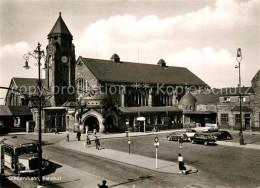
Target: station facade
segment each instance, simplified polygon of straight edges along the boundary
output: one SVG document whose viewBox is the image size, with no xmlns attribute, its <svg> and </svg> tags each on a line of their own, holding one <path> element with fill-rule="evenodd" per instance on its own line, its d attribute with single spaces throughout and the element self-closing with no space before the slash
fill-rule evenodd
<svg viewBox="0 0 260 188">
<path fill-rule="evenodd" d="M 215 123 L 226 128 L 235 128 L 239 119 L 238 115 L 238 95 L 228 92 L 224 93 L 213 90 L 207 94 L 209 87 L 206 83 L 186 68 L 169 66 L 163 59 L 147 64 L 123 61 L 118 54 L 112 54 L 111 58 L 105 59 L 93 59 L 80 56 L 76 59 L 73 37 L 60 14 L 56 22 L 48 35 L 48 44 L 46 48 L 45 79 L 42 80 L 46 93 L 42 115 L 42 131 L 51 132 L 56 128 L 61 131 L 92 131 L 96 129 L 100 132 L 115 132 L 152 130 L 155 126 L 159 129 L 170 129 L 188 127 L 204 126 L 208 123 Z M 243 93 L 243 124 L 245 128 L 259 130 L 260 106 L 260 75 L 259 70 L 252 81 L 252 86 Z M 37 101 L 29 100 L 20 93 L 8 90 L 5 101 L 7 106 L 17 107 L 22 106 L 28 106 L 32 114 L 31 118 L 35 123 L 34 132 L 38 129 L 38 115 Z M 10 88 L 24 88 L 28 92 L 33 88 L 37 88 L 37 79 L 21 78 L 12 78 Z M 14 126 L 4 121 L 5 114 L 4 107 L 0 106 L 0 127 L 11 130 Z M 23 118 L 23 114 L 16 114 L 12 118 L 28 121 L 28 112 L 27 119 Z M 24 129 L 26 125 L 21 121 L 20 128 Z M 144 117 L 139 121 L 140 117 Z"/>
</svg>

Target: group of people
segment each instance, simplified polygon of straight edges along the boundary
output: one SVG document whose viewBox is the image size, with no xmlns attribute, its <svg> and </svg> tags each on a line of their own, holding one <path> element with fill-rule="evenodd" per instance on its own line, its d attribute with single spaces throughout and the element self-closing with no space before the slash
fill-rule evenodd
<svg viewBox="0 0 260 188">
<path fill-rule="evenodd" d="M 93 136 L 95 137 L 95 141 L 94 139 L 96 145 L 96 149 L 99 150 L 100 148 L 100 141 L 96 134 L 97 134 L 97 130 L 95 128 L 93 131 Z M 91 141 L 89 137 L 88 132 L 86 132 L 86 139 L 84 145 L 86 147 L 90 147 L 91 143 Z M 78 129 L 76 137 L 78 141 L 80 141 L 81 135 L 81 133 Z M 66 141 L 69 142 L 69 140 L 70 134 L 68 130 L 66 132 Z"/>
</svg>

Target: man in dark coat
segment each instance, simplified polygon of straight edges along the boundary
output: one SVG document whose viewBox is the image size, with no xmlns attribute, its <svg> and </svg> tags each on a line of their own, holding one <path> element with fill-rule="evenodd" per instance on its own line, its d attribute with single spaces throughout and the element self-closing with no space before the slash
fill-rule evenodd
<svg viewBox="0 0 260 188">
<path fill-rule="evenodd" d="M 77 133 L 77 137 L 78 141 L 80 141 L 81 133 L 78 129 Z"/>
</svg>

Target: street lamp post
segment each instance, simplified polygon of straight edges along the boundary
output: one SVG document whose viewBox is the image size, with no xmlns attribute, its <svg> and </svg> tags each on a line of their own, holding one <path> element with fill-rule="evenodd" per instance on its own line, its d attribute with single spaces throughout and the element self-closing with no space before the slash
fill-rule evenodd
<svg viewBox="0 0 260 188">
<path fill-rule="evenodd" d="M 39 186 L 42 186 L 42 136 L 41 124 L 42 114 L 42 102 L 43 98 L 42 93 L 43 92 L 42 89 L 41 70 L 41 62 L 40 64 L 41 58 L 45 57 L 44 56 L 44 52 L 45 51 L 41 50 L 41 45 L 39 42 L 37 46 L 33 53 L 29 52 L 28 53 L 24 55 L 24 59 L 26 60 L 24 68 L 27 69 L 29 69 L 28 62 L 29 56 L 32 56 L 39 61 L 34 65 L 38 66 L 38 79 L 37 83 L 38 87 L 38 96 L 37 98 L 39 103 L 38 106 L 38 146 L 38 167 L 39 171 L 38 176 L 38 181 Z"/>
<path fill-rule="evenodd" d="M 239 132 L 240 138 L 240 145 L 244 145 L 243 133 L 242 122 L 242 107 L 241 102 L 242 98 L 241 91 L 241 77 L 240 68 L 240 64 L 242 60 L 242 55 L 241 48 L 238 48 L 237 50 L 237 54 L 236 59 L 238 63 L 238 65 L 234 67 L 239 69 L 239 94 L 240 110 L 240 134 Z"/>
</svg>

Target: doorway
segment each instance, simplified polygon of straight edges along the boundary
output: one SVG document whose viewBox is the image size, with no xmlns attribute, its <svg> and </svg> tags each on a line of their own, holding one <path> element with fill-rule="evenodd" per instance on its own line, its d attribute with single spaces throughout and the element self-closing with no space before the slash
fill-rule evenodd
<svg viewBox="0 0 260 188">
<path fill-rule="evenodd" d="M 84 124 L 85 129 L 89 132 L 93 132 L 94 129 L 98 130 L 96 131 L 99 132 L 100 126 L 99 127 L 99 122 L 97 118 L 93 116 L 90 116 L 85 119 Z"/>
</svg>

